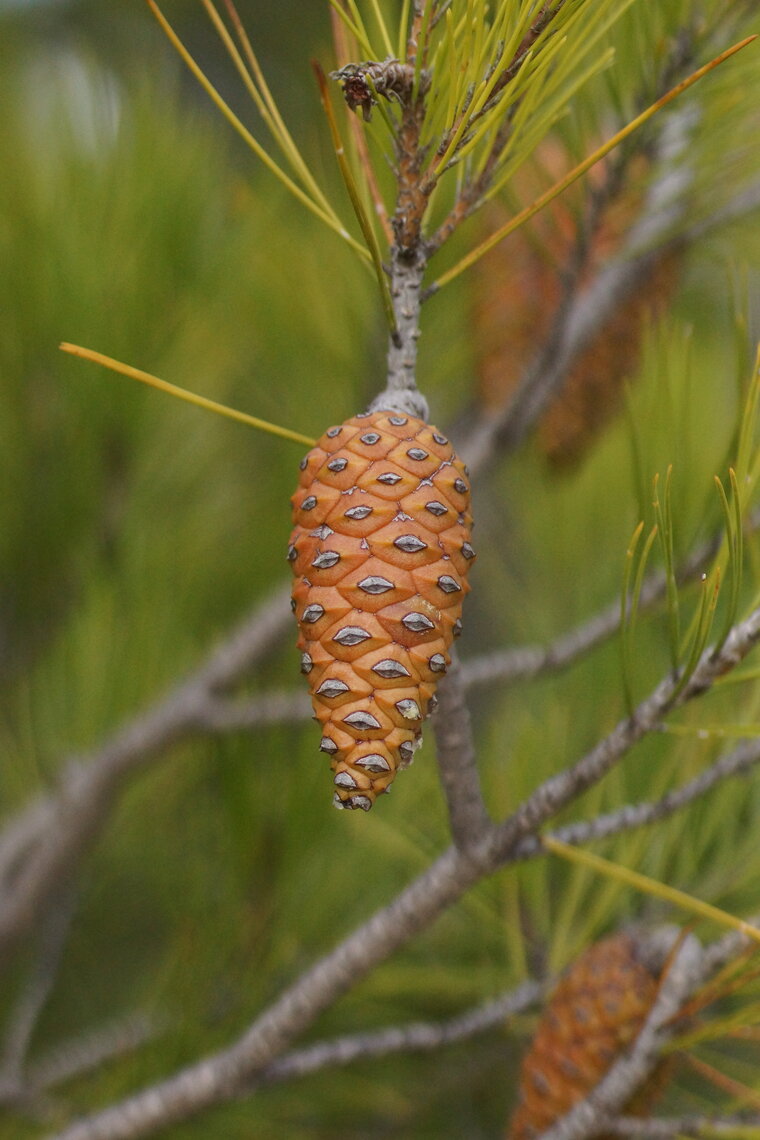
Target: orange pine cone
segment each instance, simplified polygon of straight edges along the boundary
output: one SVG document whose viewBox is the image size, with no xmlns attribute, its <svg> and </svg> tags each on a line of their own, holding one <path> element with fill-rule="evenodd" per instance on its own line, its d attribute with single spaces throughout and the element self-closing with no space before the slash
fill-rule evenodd
<svg viewBox="0 0 760 1140">
<path fill-rule="evenodd" d="M 556 987 L 521 1066 L 519 1089 L 520 1100 L 507 1135 L 510 1140 L 528 1140 L 541 1134 L 591 1092 L 641 1029 L 657 994 L 658 979 L 637 955 L 637 941 L 629 934 L 619 934 L 598 942 L 578 958 L 568 969 Z M 628 1111 L 642 1111 L 652 1098 L 640 1096 Z M 645 1092 L 656 1094 L 661 1086 L 654 1077 Z"/>
<path fill-rule="evenodd" d="M 469 587 L 465 576 L 475 555 L 470 543 L 469 485 L 466 468 L 438 430 L 411 416 L 382 411 L 357 416 L 329 429 L 302 461 L 299 487 L 292 499 L 294 523 L 288 554 L 295 577 L 292 605 L 298 621 L 302 672 L 308 677 L 316 719 L 322 727 L 321 750 L 332 758 L 336 807 L 369 810 L 377 796 L 387 790 L 399 768 L 409 765 L 421 736 L 421 725 L 433 705 L 435 687 L 450 663 L 449 647 L 461 629 L 462 601 Z"/>
</svg>

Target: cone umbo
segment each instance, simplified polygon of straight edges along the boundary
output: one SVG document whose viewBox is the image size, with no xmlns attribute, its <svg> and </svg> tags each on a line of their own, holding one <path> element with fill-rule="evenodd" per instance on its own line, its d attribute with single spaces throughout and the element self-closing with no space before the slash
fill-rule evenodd
<svg viewBox="0 0 760 1140">
<path fill-rule="evenodd" d="M 302 461 L 299 487 L 292 499 L 294 524 L 288 554 L 295 577 L 292 604 L 300 630 L 301 669 L 309 680 L 315 716 L 322 728 L 321 750 L 332 759 L 336 807 L 369 810 L 378 794 L 387 791 L 398 769 L 409 765 L 421 736 L 421 724 L 433 707 L 435 687 L 448 668 L 451 642 L 461 629 L 462 600 L 469 588 L 466 575 L 475 555 L 470 543 L 470 490 L 467 470 L 448 441 L 437 429 L 410 415 L 381 411 L 358 415 L 328 430 Z"/>
<path fill-rule="evenodd" d="M 507 1134 L 508 1140 L 533 1140 L 566 1114 L 577 1103 L 589 1095 L 642 1028 L 658 993 L 659 979 L 649 962 L 644 960 L 638 940 L 625 932 L 606 938 L 590 947 L 566 970 L 553 993 L 521 1065 L 519 1085 L 519 1102 Z M 665 1071 L 661 1068 L 625 1111 L 636 1114 L 643 1113 L 660 1090 Z"/>
</svg>

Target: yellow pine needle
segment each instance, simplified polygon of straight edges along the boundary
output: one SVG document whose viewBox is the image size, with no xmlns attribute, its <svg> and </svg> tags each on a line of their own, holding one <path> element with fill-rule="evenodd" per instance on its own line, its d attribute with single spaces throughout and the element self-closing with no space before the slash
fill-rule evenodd
<svg viewBox="0 0 760 1140">
<path fill-rule="evenodd" d="M 689 1055 L 686 1059 L 690 1066 L 701 1076 L 723 1092 L 731 1096 L 736 1103 L 743 1106 L 751 1106 L 756 1109 L 760 1106 L 760 1093 L 745 1084 L 730 1077 L 703 1060 Z M 731 1136 L 737 1136 L 742 1135 L 741 1131 L 735 1132 L 732 1127 Z"/>
<path fill-rule="evenodd" d="M 322 207 L 292 179 L 286 173 L 244 125 L 212 84 L 176 34 L 154 0 L 145 0 L 172 45 L 222 114 L 259 159 L 296 199 L 342 238 L 364 259 L 369 259 L 369 253 L 344 227 L 336 215 Z"/>
<path fill-rule="evenodd" d="M 647 108 L 550 188 L 508 222 L 501 226 L 484 241 L 438 278 L 428 289 L 428 295 L 437 291 L 475 263 L 502 240 L 521 226 L 541 210 L 659 111 L 710 72 L 756 39 L 758 35 L 751 35 L 721 53 L 712 60 L 683 80 Z"/>
<path fill-rule="evenodd" d="M 718 1040 L 724 1037 L 741 1035 L 744 1030 L 754 1030 L 758 1028 L 758 1015 L 759 1011 L 758 1002 L 753 1005 L 736 1011 L 723 1017 L 712 1020 L 671 1040 L 667 1046 L 667 1052 L 672 1052 L 692 1049 L 697 1045 Z"/>
<path fill-rule="evenodd" d="M 315 440 L 292 430 L 270 423 L 194 393 L 93 350 L 63 341 L 58 347 L 64 352 L 100 365 L 120 374 L 167 393 L 184 401 L 276 436 L 310 447 L 314 446 Z"/>
<path fill-rule="evenodd" d="M 378 0 L 370 0 L 374 15 L 383 43 L 386 56 L 392 58 L 394 53 L 389 32 L 379 5 Z"/>
<path fill-rule="evenodd" d="M 248 62 L 248 68 L 211 0 L 202 0 L 204 7 L 247 90 L 277 144 L 317 204 L 327 213 L 332 213 L 328 200 L 316 182 L 285 124 L 268 87 L 254 51 L 237 12 L 231 0 L 225 0 L 225 6 Z"/>
<path fill-rule="evenodd" d="M 697 916 L 737 931 L 760 944 L 760 930 L 741 919 L 675 888 L 587 851 L 567 844 L 551 836 L 543 836 L 542 843 L 547 850 L 569 861 L 595 870 L 599 873 L 687 911 Z"/>
<path fill-rule="evenodd" d="M 730 739 L 755 738 L 760 736 L 760 723 L 744 722 L 746 723 L 709 725 L 697 723 L 693 725 L 665 723 L 662 730 L 670 734 L 684 736 L 695 736 L 699 739 L 708 739 L 712 737 Z"/>
<path fill-rule="evenodd" d="M 407 29 L 409 21 L 409 12 L 411 0 L 403 0 L 401 13 L 399 21 L 399 37 L 397 51 L 397 58 L 402 62 L 406 62 L 405 53 L 407 34 Z"/>
<path fill-rule="evenodd" d="M 701 1140 L 760 1140 L 760 1127 L 756 1126 L 739 1124 L 732 1121 L 729 1128 L 719 1124 L 712 1125 L 706 1122 L 700 1129 L 699 1134 Z M 675 1140 L 685 1140 L 685 1137 L 676 1137 Z"/>
<path fill-rule="evenodd" d="M 346 10 L 341 0 L 329 0 L 330 5 L 356 39 L 367 59 L 373 59 L 373 51 L 371 46 L 359 12 L 355 5 L 350 3 L 351 13 Z"/>
</svg>

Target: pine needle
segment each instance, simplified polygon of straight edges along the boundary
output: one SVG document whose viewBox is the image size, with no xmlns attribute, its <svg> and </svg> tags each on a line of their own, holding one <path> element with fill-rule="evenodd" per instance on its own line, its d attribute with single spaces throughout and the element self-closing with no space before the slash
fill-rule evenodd
<svg viewBox="0 0 760 1140">
<path fill-rule="evenodd" d="M 275 425 L 194 393 L 93 350 L 65 342 L 59 345 L 60 350 L 74 356 L 93 362 L 125 376 L 167 393 L 184 401 L 268 433 L 312 448 L 316 441 L 290 429 Z"/>
<path fill-rule="evenodd" d="M 547 850 L 571 862 L 595 869 L 599 873 L 702 918 L 715 922 L 720 925 L 737 931 L 756 942 L 760 943 L 760 930 L 741 919 L 685 892 L 594 854 L 563 842 L 551 836 L 543 836 L 541 842 Z"/>
<path fill-rule="evenodd" d="M 428 295 L 437 291 L 475 263 L 502 240 L 521 226 L 541 210 L 634 132 L 668 104 L 718 66 L 756 39 L 758 35 L 752 35 L 727 49 L 683 80 L 632 120 L 624 127 L 516 216 L 495 231 L 483 242 L 472 250 L 455 265 L 439 277 L 429 288 Z"/>
<path fill-rule="evenodd" d="M 332 212 L 322 207 L 287 174 L 243 124 L 210 81 L 174 31 L 154 0 L 145 0 L 172 45 L 217 107 L 233 128 L 267 168 L 296 199 L 342 238 L 364 259 L 368 259 L 369 253 L 349 232 Z"/>
</svg>

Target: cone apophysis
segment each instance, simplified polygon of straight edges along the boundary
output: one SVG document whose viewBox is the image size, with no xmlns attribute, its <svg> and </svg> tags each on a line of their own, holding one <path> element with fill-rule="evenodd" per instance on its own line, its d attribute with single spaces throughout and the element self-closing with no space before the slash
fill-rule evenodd
<svg viewBox="0 0 760 1140">
<path fill-rule="evenodd" d="M 528 1140 L 539 1135 L 567 1113 L 576 1103 L 588 1096 L 638 1033 L 649 1013 L 658 991 L 658 978 L 641 958 L 638 941 L 630 934 L 616 934 L 593 945 L 570 966 L 558 983 L 521 1065 L 519 1087 L 519 1102 L 507 1134 L 508 1140 Z M 646 1089 L 626 1111 L 642 1112 L 660 1089 L 662 1079 L 650 1078 Z"/>
<path fill-rule="evenodd" d="M 433 427 L 409 415 L 384 411 L 362 414 L 328 429 L 302 462 L 299 487 L 292 499 L 294 523 L 288 554 L 295 577 L 292 605 L 299 625 L 302 672 L 308 677 L 315 715 L 322 728 L 321 750 L 332 759 L 336 807 L 369 810 L 378 794 L 386 792 L 398 769 L 410 764 L 438 683 L 449 665 L 451 640 L 460 632 L 462 600 L 469 588 L 466 577 L 474 552 L 470 544 L 470 490 L 467 470 L 446 438 Z"/>
</svg>

